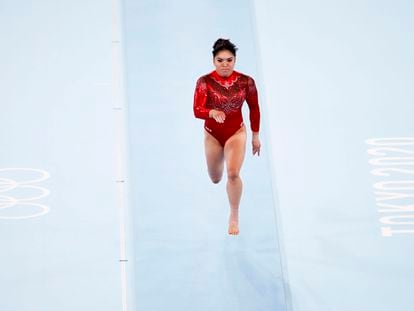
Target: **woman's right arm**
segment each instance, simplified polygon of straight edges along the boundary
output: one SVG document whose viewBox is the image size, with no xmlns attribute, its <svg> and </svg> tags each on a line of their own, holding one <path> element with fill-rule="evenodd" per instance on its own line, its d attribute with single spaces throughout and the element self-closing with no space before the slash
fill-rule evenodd
<svg viewBox="0 0 414 311">
<path fill-rule="evenodd" d="M 193 108 L 195 117 L 197 118 L 204 119 L 213 118 L 216 122 L 220 123 L 224 123 L 226 117 L 224 112 L 219 110 L 206 108 L 207 96 L 207 85 L 202 76 L 197 82 L 194 97 L 194 103 Z"/>
<path fill-rule="evenodd" d="M 208 119 L 210 117 L 209 114 L 211 109 L 206 108 L 207 96 L 207 87 L 206 82 L 205 82 L 203 77 L 200 77 L 196 83 L 196 87 L 194 95 L 194 102 L 193 106 L 194 114 L 196 118 L 204 119 Z"/>
</svg>

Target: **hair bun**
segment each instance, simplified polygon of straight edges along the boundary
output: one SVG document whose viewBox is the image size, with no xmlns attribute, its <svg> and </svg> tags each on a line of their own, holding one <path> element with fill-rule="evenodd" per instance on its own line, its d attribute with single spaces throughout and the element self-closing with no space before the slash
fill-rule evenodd
<svg viewBox="0 0 414 311">
<path fill-rule="evenodd" d="M 212 50 L 213 56 L 217 56 L 216 55 L 219 51 L 226 50 L 230 51 L 235 57 L 236 55 L 237 47 L 228 39 L 226 39 L 220 38 L 216 40 L 213 46 L 213 52 Z"/>
<path fill-rule="evenodd" d="M 222 46 L 224 46 L 229 43 L 230 43 L 230 40 L 229 39 L 225 39 L 221 38 L 219 39 L 214 43 L 213 48 L 214 49 L 216 49 Z"/>
</svg>

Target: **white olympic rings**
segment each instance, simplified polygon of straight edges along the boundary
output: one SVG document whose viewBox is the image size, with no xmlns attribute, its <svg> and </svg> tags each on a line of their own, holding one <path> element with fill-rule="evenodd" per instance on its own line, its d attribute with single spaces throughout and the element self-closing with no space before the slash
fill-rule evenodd
<svg viewBox="0 0 414 311">
<path fill-rule="evenodd" d="M 49 207 L 43 204 L 33 202 L 49 195 L 51 193 L 48 189 L 38 186 L 32 184 L 41 182 L 49 178 L 50 174 L 44 170 L 29 168 L 0 168 L 0 219 L 25 219 L 37 217 L 47 214 L 49 211 Z M 4 215 L 3 210 L 14 208 L 18 207 L 22 206 L 34 208 L 39 211 L 27 213 L 27 210 L 24 215 L 14 216 L 10 216 Z M 33 190 L 39 193 L 39 194 L 32 196 L 24 196 L 19 198 L 9 195 L 1 194 L 6 192 L 10 192 L 16 189 L 19 190 Z M 22 172 L 33 174 L 33 173 L 40 175 L 38 178 L 23 178 L 14 176 L 13 180 L 9 175 L 13 176 L 13 175 L 17 174 L 21 175 Z M 5 177 L 1 177 L 3 175 L 8 175 Z"/>
</svg>

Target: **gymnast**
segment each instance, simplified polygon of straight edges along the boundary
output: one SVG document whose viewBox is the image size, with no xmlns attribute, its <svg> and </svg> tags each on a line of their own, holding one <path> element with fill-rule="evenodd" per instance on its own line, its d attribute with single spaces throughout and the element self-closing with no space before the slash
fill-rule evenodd
<svg viewBox="0 0 414 311">
<path fill-rule="evenodd" d="M 250 113 L 250 127 L 252 131 L 252 154 L 260 155 L 261 144 L 259 138 L 260 114 L 257 91 L 254 80 L 249 76 L 234 70 L 237 48 L 229 39 L 218 39 L 213 46 L 213 62 L 215 70 L 198 78 L 196 85 L 193 108 L 195 117 L 205 120 L 204 127 L 204 144 L 208 173 L 213 183 L 219 183 L 222 177 L 225 163 L 227 174 L 227 181 L 226 188 L 230 206 L 230 212 L 228 232 L 231 235 L 239 235 L 239 207 L 243 186 L 240 173 L 245 154 L 247 134 L 242 115 L 242 105 L 246 100 Z"/>
</svg>

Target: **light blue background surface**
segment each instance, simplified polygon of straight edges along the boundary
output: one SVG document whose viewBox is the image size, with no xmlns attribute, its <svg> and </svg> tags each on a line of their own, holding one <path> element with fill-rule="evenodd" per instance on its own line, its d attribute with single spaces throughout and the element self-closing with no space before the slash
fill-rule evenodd
<svg viewBox="0 0 414 311">
<path fill-rule="evenodd" d="M 107 1 L 88 1 L 84 2 L 62 1 L 2 1 L 0 5 L 0 34 L 2 41 L 0 52 L 1 99 L 0 128 L 0 168 L 32 168 L 44 170 L 50 174 L 50 178 L 34 185 L 50 190 L 50 195 L 32 202 L 46 204 L 50 209 L 49 213 L 41 217 L 16 220 L 0 219 L 0 311 L 85 310 L 118 310 L 122 307 L 120 297 L 119 240 L 119 220 L 115 194 L 115 125 L 112 107 L 111 82 L 112 71 L 111 64 L 111 3 Z M 38 208 L 17 204 L 12 208 L 0 209 L 0 217 L 26 216 L 39 212 Z M 0 178 L 11 178 L 17 182 L 38 178 L 39 174 L 27 171 L 0 172 Z M 13 190 L 0 193 L 20 200 L 38 195 L 39 191 L 19 187 Z"/>
<path fill-rule="evenodd" d="M 272 148 L 272 161 L 276 179 L 279 214 L 283 229 L 283 252 L 286 258 L 293 311 L 358 310 L 409 310 L 414 302 L 412 294 L 414 265 L 410 259 L 413 255 L 413 233 L 383 237 L 380 228 L 389 226 L 379 222 L 383 214 L 377 206 L 374 183 L 414 179 L 411 174 L 393 173 L 389 176 L 373 176 L 370 171 L 376 167 L 369 164 L 367 139 L 374 138 L 413 137 L 414 67 L 413 59 L 414 43 L 412 39 L 414 7 L 411 1 L 257 1 L 255 6 L 262 72 Z M 401 151 L 386 151 L 386 157 L 411 157 Z M 404 200 L 391 200 L 387 202 L 402 205 L 413 204 L 413 198 Z M 414 229 L 411 217 L 411 224 L 405 225 L 393 224 L 393 229 Z M 412 169 L 412 165 L 393 166 L 389 165 L 384 167 Z M 387 213 L 413 216 L 413 211 Z M 413 195 L 413 189 L 394 191 Z M 413 152 L 413 145 L 398 147 Z"/>
<path fill-rule="evenodd" d="M 372 175 L 374 155 L 368 155 L 366 139 L 407 137 L 414 141 L 413 105 L 414 5 L 409 1 L 249 1 L 123 1 L 123 36 L 120 43 L 113 42 L 113 3 L 106 1 L 67 2 L 2 1 L 0 8 L 0 34 L 3 38 L 0 53 L 1 100 L 0 168 L 33 168 L 48 172 L 51 177 L 34 185 L 50 191 L 49 196 L 33 201 L 51 208 L 45 216 L 10 221 L 3 217 L 31 215 L 39 210 L 21 200 L 38 195 L 37 190 L 21 187 L 0 193 L 0 309 L 5 311 L 84 310 L 127 310 L 122 298 L 120 259 L 121 239 L 119 205 L 118 143 L 125 138 L 128 143 L 121 160 L 128 161 L 125 186 L 127 190 L 127 278 L 128 310 L 288 310 L 301 311 L 390 310 L 407 311 L 413 303 L 413 210 L 380 211 L 378 183 L 411 181 L 413 145 L 399 146 L 400 151 L 385 151 L 386 167 L 406 170 L 386 176 Z M 231 237 L 226 234 L 228 210 L 224 184 L 211 185 L 206 174 L 202 140 L 202 121 L 192 117 L 192 99 L 196 78 L 211 70 L 211 44 L 220 36 L 231 38 L 239 47 L 237 69 L 253 76 L 259 88 L 263 120 L 262 132 L 263 154 L 257 159 L 247 152 L 242 174 L 245 185 L 241 208 L 241 236 Z M 127 111 L 114 111 L 114 77 L 113 44 L 120 44 L 124 49 L 125 79 Z M 20 181 L 40 176 L 32 171 L 4 170 L 0 172 L 0 190 L 4 190 L 6 179 Z M 119 137 L 118 113 L 125 113 L 127 136 Z M 412 197 L 387 201 L 398 206 L 413 206 Z M 384 237 L 382 227 L 407 231 Z M 11 196 L 20 201 L 12 208 L 4 208 Z M 406 189 L 393 191 L 413 196 L 412 183 Z M 394 223 L 386 225 L 384 217 L 392 215 Z"/>
</svg>

